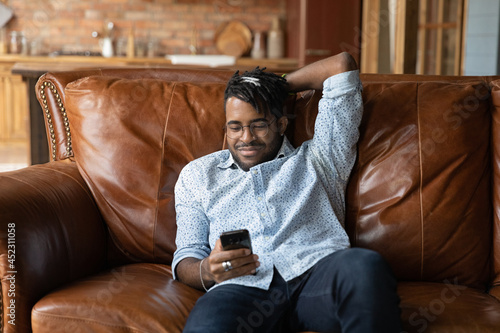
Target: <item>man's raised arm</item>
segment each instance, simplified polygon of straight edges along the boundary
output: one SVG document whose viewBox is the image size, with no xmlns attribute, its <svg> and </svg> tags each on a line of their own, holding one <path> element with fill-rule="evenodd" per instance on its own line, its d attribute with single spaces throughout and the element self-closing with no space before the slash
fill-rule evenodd
<svg viewBox="0 0 500 333">
<path fill-rule="evenodd" d="M 290 91 L 296 92 L 311 89 L 321 90 L 323 87 L 323 83 L 327 78 L 340 73 L 359 69 L 353 57 L 348 52 L 344 52 L 318 61 L 305 66 L 287 75 L 286 79 L 290 87 Z"/>
</svg>

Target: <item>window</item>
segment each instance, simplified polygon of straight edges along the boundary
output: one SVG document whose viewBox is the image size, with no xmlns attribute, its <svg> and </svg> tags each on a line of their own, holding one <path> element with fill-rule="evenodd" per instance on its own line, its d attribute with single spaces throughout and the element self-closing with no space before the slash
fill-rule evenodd
<svg viewBox="0 0 500 333">
<path fill-rule="evenodd" d="M 463 35 L 464 7 L 464 0 L 420 0 L 418 34 L 417 74 L 424 74 L 453 75 L 458 75 L 462 74 Z"/>
<path fill-rule="evenodd" d="M 364 0 L 363 7 L 363 17 L 361 67 L 361 72 L 372 73 L 407 73 L 449 75 L 461 75 L 463 59 L 464 14 L 466 11 L 468 0 Z"/>
</svg>

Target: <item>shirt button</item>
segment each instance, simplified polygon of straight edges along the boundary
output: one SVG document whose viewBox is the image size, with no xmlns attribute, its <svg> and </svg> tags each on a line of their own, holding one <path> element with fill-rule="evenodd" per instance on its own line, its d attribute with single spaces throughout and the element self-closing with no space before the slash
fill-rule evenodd
<svg viewBox="0 0 500 333">
<path fill-rule="evenodd" d="M 269 236 L 265 236 L 265 240 L 269 240 L 270 237 Z"/>
<path fill-rule="evenodd" d="M 259 201 L 262 201 L 262 197 L 258 196 L 260 197 L 257 197 L 258 202 Z"/>
<path fill-rule="evenodd" d="M 261 216 L 264 217 L 267 215 L 265 213 L 261 213 Z"/>
<path fill-rule="evenodd" d="M 253 174 L 258 174 L 258 172 L 259 171 L 255 170 L 254 169 Z"/>
</svg>

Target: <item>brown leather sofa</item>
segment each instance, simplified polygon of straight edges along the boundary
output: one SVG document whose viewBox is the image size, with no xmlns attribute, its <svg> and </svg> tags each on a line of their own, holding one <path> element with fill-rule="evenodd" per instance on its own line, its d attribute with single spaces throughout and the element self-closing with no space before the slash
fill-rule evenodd
<svg viewBox="0 0 500 333">
<path fill-rule="evenodd" d="M 3 332 L 180 332 L 191 307 L 202 293 L 173 280 L 170 265 L 175 247 L 175 219 L 173 189 L 178 173 L 188 161 L 224 147 L 223 90 L 232 71 L 173 69 L 108 69 L 53 73 L 41 76 L 35 91 L 44 111 L 52 162 L 0 174 L 0 264 Z M 346 227 L 353 245 L 377 250 L 388 260 L 399 280 L 404 332 L 500 332 L 500 234 L 500 147 L 500 90 L 498 77 L 452 77 L 362 74 L 365 111 L 360 130 L 359 155 L 348 187 Z M 320 91 L 307 91 L 289 99 L 286 111 L 291 123 L 286 134 L 296 146 L 312 136 Z"/>
</svg>

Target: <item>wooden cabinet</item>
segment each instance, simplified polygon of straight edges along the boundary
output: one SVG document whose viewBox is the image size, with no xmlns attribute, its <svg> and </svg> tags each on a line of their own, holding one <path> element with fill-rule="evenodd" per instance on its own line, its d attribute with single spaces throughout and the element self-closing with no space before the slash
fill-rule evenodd
<svg viewBox="0 0 500 333">
<path fill-rule="evenodd" d="M 14 75 L 10 72 L 13 64 L 2 64 L 0 67 L 0 143 L 28 142 L 29 136 L 29 122 L 26 84 L 20 75 Z"/>
<path fill-rule="evenodd" d="M 298 65 L 303 66 L 323 58 L 345 51 L 351 53 L 359 64 L 361 48 L 361 0 L 287 0 L 287 57 L 298 59 Z"/>
</svg>

